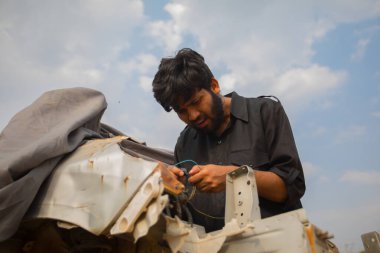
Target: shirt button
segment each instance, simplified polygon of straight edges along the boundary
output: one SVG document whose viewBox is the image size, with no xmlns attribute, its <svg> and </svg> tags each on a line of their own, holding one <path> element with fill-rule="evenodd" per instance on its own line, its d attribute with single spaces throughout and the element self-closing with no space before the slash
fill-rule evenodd
<svg viewBox="0 0 380 253">
<path fill-rule="evenodd" d="M 221 144 L 222 142 L 223 141 L 219 140 L 218 139 L 217 144 Z"/>
</svg>

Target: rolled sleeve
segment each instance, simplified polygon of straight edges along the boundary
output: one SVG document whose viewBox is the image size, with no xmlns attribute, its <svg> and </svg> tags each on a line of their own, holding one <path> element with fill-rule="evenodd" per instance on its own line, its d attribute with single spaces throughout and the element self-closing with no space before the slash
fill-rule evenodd
<svg viewBox="0 0 380 253">
<path fill-rule="evenodd" d="M 285 171 L 277 167 L 274 167 L 269 170 L 279 176 L 284 182 L 287 190 L 287 198 L 284 204 L 284 209 L 287 210 L 296 205 L 299 200 L 303 196 L 305 189 L 303 181 L 303 175 L 301 175 L 300 171 L 294 168 L 290 168 Z"/>
<path fill-rule="evenodd" d="M 305 184 L 302 166 L 298 154 L 296 146 L 290 124 L 286 114 L 280 102 L 271 101 L 263 106 L 263 119 L 265 132 L 265 136 L 267 144 L 267 151 L 269 155 L 270 171 L 276 174 L 284 181 L 287 191 L 287 199 L 284 208 L 289 209 L 299 202 L 305 191 Z"/>
</svg>

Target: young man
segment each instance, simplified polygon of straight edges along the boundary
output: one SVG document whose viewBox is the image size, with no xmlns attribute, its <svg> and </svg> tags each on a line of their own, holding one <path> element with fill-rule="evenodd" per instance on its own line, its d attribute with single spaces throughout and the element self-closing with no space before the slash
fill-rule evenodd
<svg viewBox="0 0 380 253">
<path fill-rule="evenodd" d="M 219 84 L 206 64 L 203 57 L 193 50 L 186 48 L 179 51 L 174 58 L 163 58 L 153 81 L 153 88 L 154 96 L 167 112 L 174 109 L 180 119 L 188 125 L 180 134 L 175 149 L 175 155 L 178 162 L 190 160 L 195 162 L 184 162 L 178 166 L 188 169 L 189 175 L 189 182 L 195 185 L 197 190 L 195 195 L 189 202 L 189 207 L 193 217 L 194 223 L 203 225 L 207 232 L 220 229 L 224 226 L 225 184 L 226 173 L 230 172 L 242 165 L 248 165 L 254 169 L 260 201 L 261 214 L 263 218 L 297 209 L 302 207 L 300 200 L 305 190 L 304 176 L 289 122 L 281 104 L 277 99 L 263 97 L 255 98 L 245 98 L 234 92 L 225 96 L 221 96 Z M 184 175 L 183 171 L 178 168 L 173 168 L 173 172 L 179 177 Z"/>
</svg>

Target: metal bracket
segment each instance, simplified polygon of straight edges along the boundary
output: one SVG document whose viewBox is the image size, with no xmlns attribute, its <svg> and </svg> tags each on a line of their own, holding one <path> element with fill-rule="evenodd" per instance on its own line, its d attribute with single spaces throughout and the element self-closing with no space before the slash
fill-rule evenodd
<svg viewBox="0 0 380 253">
<path fill-rule="evenodd" d="M 227 223 L 234 218 L 237 220 L 240 227 L 243 227 L 255 220 L 261 220 L 261 215 L 259 205 L 259 201 L 257 191 L 255 176 L 254 171 L 250 166 L 244 165 L 233 171 L 227 174 L 226 183 L 226 195 L 225 218 L 225 223 Z"/>
<path fill-rule="evenodd" d="M 380 232 L 374 231 L 372 232 L 366 233 L 361 235 L 362 242 L 365 249 L 365 253 L 375 253 L 380 252 Z"/>
</svg>

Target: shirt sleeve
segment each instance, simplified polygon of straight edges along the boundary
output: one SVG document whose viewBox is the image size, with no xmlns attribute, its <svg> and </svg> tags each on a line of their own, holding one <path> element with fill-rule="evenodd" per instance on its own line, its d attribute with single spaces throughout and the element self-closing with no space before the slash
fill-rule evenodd
<svg viewBox="0 0 380 253">
<path fill-rule="evenodd" d="M 297 202 L 298 202 L 305 192 L 305 183 L 302 166 L 298 154 L 291 127 L 287 116 L 280 102 L 276 102 L 269 99 L 264 99 L 267 101 L 261 108 L 261 115 L 263 122 L 264 133 L 267 145 L 267 151 L 269 156 L 270 166 L 269 170 L 278 175 L 284 182 L 287 189 L 288 197 L 285 204 L 285 208 L 292 206 Z"/>
</svg>

